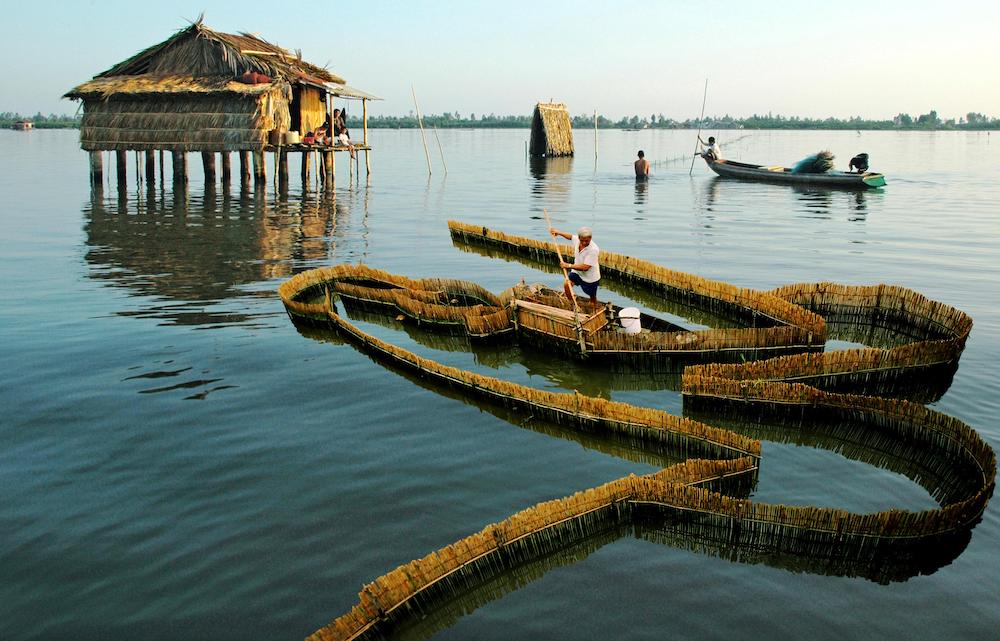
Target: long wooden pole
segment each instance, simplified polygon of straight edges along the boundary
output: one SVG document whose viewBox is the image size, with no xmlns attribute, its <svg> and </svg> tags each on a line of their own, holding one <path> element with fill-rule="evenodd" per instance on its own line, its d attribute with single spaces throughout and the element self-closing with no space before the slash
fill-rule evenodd
<svg viewBox="0 0 1000 641">
<path fill-rule="evenodd" d="M 418 123 L 421 133 L 429 175 L 432 173 L 431 163 L 426 139 L 423 126 L 422 120 L 417 102 L 417 100 L 413 86 L 411 84 L 411 90 L 413 97 Z"/>
<path fill-rule="evenodd" d="M 582 352 L 585 352 L 586 345 L 583 334 L 582 325 L 580 319 L 580 312 L 576 297 L 572 287 L 572 283 L 569 279 L 568 270 L 561 267 L 564 276 L 565 282 L 568 286 L 571 300 L 573 304 L 574 312 L 574 320 L 579 344 Z M 562 256 L 560 247 L 558 242 L 552 234 L 552 226 L 551 221 L 546 209 L 543 208 L 543 214 L 548 225 L 549 233 L 561 265 L 564 261 Z"/>
<path fill-rule="evenodd" d="M 693 168 L 695 161 L 695 157 L 698 151 L 700 138 L 702 120 L 703 120 L 707 95 L 708 78 L 706 78 L 703 97 L 703 104 L 699 121 L 699 125 L 695 149 L 695 153 L 692 157 L 691 167 L 689 171 L 689 176 L 691 176 L 693 172 Z"/>
<path fill-rule="evenodd" d="M 448 172 L 443 152 L 443 148 L 441 144 L 438 135 L 437 129 L 436 125 L 433 129 L 436 141 L 439 148 L 439 151 L 444 169 L 445 174 L 449 173 Z"/>
<path fill-rule="evenodd" d="M 595 166 L 598 158 L 598 119 L 596 109 L 594 111 L 594 122 L 595 144 Z"/>
</svg>

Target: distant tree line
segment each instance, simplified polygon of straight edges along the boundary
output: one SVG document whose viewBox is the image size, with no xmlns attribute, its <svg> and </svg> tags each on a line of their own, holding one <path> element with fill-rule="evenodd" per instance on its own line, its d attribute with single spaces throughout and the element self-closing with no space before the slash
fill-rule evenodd
<svg viewBox="0 0 1000 641">
<path fill-rule="evenodd" d="M 977 130 L 1000 129 L 1000 118 L 992 118 L 980 113 L 970 112 L 958 119 L 943 120 L 933 111 L 914 117 L 903 112 L 889 120 L 876 120 L 854 117 L 847 119 L 829 118 L 819 119 L 767 114 L 739 118 L 728 115 L 678 121 L 660 114 L 626 116 L 616 120 L 601 115 L 597 115 L 597 127 L 605 129 L 695 129 L 700 127 L 710 129 L 810 129 L 877 130 Z M 500 116 L 493 114 L 477 116 L 474 112 L 464 118 L 459 112 L 447 113 L 438 115 L 432 114 L 421 117 L 425 127 L 449 128 L 529 128 L 532 121 L 532 115 Z M 414 128 L 419 126 L 416 116 L 412 112 L 406 116 L 373 116 L 368 119 L 368 128 Z M 594 115 L 578 115 L 570 118 L 573 128 L 594 128 Z M 348 128 L 357 128 L 363 126 L 360 118 L 348 115 Z"/>
<path fill-rule="evenodd" d="M 728 115 L 678 121 L 660 114 L 626 116 L 616 120 L 601 115 L 597 115 L 597 127 L 604 129 L 757 129 L 926 130 L 987 130 L 1000 129 L 1000 118 L 993 118 L 977 112 L 969 112 L 963 118 L 942 120 L 935 110 L 914 117 L 903 112 L 889 120 L 874 120 L 857 117 L 846 119 L 829 118 L 819 119 L 767 114 L 739 118 Z M 532 115 L 461 114 L 457 111 L 422 116 L 424 126 L 430 128 L 530 128 Z M 0 128 L 8 128 L 18 120 L 31 120 L 37 128 L 78 128 L 82 118 L 78 115 L 36 114 L 32 116 L 23 116 L 17 113 L 3 112 L 0 116 Z M 368 128 L 389 128 L 406 129 L 419 127 L 415 114 L 411 112 L 405 116 L 382 115 L 369 117 Z M 577 128 L 594 128 L 593 114 L 571 116 L 572 127 Z M 357 129 L 362 126 L 362 118 L 350 113 L 347 120 L 349 128 Z"/>
<path fill-rule="evenodd" d="M 8 128 L 16 122 L 20 120 L 28 120 L 32 122 L 36 128 L 42 129 L 45 128 L 55 129 L 76 128 L 80 128 L 81 116 L 76 116 L 51 114 L 45 115 L 39 112 L 32 116 L 23 116 L 19 113 L 7 112 L 2 112 L 0 115 L 0 128 Z"/>
</svg>

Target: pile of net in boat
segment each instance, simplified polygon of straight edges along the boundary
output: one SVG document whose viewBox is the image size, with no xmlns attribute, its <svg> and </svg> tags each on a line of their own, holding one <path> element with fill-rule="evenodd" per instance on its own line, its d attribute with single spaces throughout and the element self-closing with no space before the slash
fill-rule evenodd
<svg viewBox="0 0 1000 641">
<path fill-rule="evenodd" d="M 803 159 L 796 163 L 792 169 L 792 173 L 807 173 L 811 174 L 824 173 L 831 171 L 834 167 L 834 155 L 829 151 L 824 150 Z"/>
</svg>

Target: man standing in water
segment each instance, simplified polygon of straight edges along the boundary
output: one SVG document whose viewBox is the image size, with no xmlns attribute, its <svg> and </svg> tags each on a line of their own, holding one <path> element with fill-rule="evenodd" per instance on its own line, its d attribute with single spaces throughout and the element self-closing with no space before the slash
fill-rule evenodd
<svg viewBox="0 0 1000 641">
<path fill-rule="evenodd" d="M 550 229 L 550 234 L 570 240 L 573 244 L 575 255 L 573 263 L 560 262 L 560 268 L 570 270 L 568 278 L 564 283 L 564 291 L 567 297 L 572 300 L 572 284 L 579 285 L 585 294 L 589 296 L 594 313 L 598 310 L 597 292 L 600 279 L 599 257 L 600 249 L 592 240 L 592 230 L 588 227 L 581 227 L 575 236 L 555 229 Z"/>
<path fill-rule="evenodd" d="M 645 180 L 649 177 L 650 162 L 644 158 L 644 151 L 640 150 L 638 152 L 638 158 L 635 162 L 634 165 L 636 180 Z"/>
</svg>

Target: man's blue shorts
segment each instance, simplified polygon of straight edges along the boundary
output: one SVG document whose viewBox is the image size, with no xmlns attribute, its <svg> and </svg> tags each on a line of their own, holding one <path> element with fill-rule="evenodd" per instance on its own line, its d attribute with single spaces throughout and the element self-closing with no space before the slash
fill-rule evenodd
<svg viewBox="0 0 1000 641">
<path fill-rule="evenodd" d="M 569 273 L 569 280 L 573 283 L 581 287 L 584 293 L 589 297 L 596 298 L 596 296 L 600 280 L 590 283 L 583 281 L 579 274 L 574 271 Z"/>
</svg>

